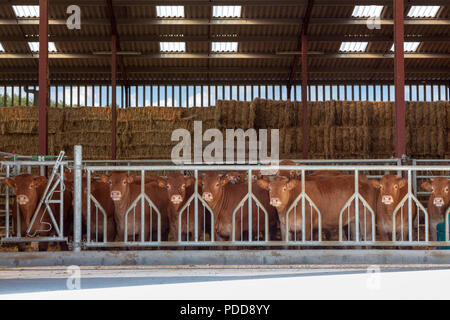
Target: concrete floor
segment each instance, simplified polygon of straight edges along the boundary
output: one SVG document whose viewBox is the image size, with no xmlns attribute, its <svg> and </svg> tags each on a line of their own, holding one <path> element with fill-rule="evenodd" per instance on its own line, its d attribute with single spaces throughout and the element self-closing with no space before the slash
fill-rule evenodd
<svg viewBox="0 0 450 320">
<path fill-rule="evenodd" d="M 151 299 L 312 299 L 347 299 L 393 299 L 397 298 L 446 299 L 450 298 L 450 293 L 446 289 L 450 283 L 450 265 L 410 265 L 368 266 L 304 265 L 302 266 L 219 266 L 151 267 L 147 266 L 113 267 L 82 267 L 78 269 L 58 267 L 0 268 L 0 299 Z"/>
</svg>

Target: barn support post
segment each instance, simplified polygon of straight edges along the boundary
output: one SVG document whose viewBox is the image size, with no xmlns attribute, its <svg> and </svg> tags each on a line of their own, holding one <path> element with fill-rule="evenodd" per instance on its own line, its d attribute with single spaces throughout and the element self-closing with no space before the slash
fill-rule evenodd
<svg viewBox="0 0 450 320">
<path fill-rule="evenodd" d="M 405 85 L 405 74 L 404 51 L 404 0 L 394 0 L 394 46 L 395 50 L 394 55 L 394 74 L 395 96 L 395 114 L 396 136 L 396 157 L 399 158 L 406 156 L 406 118 L 405 95 L 404 89 Z"/>
<path fill-rule="evenodd" d="M 111 62 L 112 94 L 111 106 L 112 110 L 112 121 L 111 128 L 112 132 L 111 149 L 111 159 L 116 161 L 116 130 L 117 120 L 116 105 L 117 101 L 116 97 L 117 91 L 116 87 L 117 83 L 117 51 L 116 47 L 117 37 L 113 33 L 112 38 L 112 57 Z"/>
<path fill-rule="evenodd" d="M 82 190 L 81 186 L 82 182 L 82 146 L 76 145 L 74 148 L 74 224 L 73 231 L 74 229 L 73 242 L 73 252 L 81 252 L 81 244 L 82 226 L 81 222 L 82 218 L 81 214 L 82 200 L 81 198 L 82 194 L 81 192 Z"/>
<path fill-rule="evenodd" d="M 309 159 L 309 126 L 308 111 L 307 113 L 308 107 L 308 97 L 307 93 L 308 83 L 308 75 L 307 64 L 308 60 L 307 53 L 307 37 L 306 32 L 302 32 L 301 40 L 302 60 L 301 64 L 302 84 L 301 82 L 302 88 L 302 140 L 303 144 L 302 149 L 302 155 L 304 159 Z"/>
<path fill-rule="evenodd" d="M 39 123 L 38 142 L 38 151 L 39 155 L 48 155 L 48 117 L 47 113 L 48 99 L 48 78 L 49 80 L 48 73 L 48 0 L 39 0 L 40 13 L 39 24 L 39 100 L 38 119 Z"/>
</svg>

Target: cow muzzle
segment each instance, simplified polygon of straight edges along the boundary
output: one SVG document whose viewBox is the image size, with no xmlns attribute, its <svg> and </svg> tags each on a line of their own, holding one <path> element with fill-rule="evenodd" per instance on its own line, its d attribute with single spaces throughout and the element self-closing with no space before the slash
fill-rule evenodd
<svg viewBox="0 0 450 320">
<path fill-rule="evenodd" d="M 442 207 L 444 204 L 444 199 L 440 197 L 436 197 L 435 199 L 434 197 L 433 204 L 437 207 Z"/>
<path fill-rule="evenodd" d="M 202 195 L 202 197 L 205 201 L 209 202 L 213 200 L 213 196 L 212 193 L 208 192 L 204 192 Z"/>
<path fill-rule="evenodd" d="M 270 205 L 275 206 L 273 207 L 277 207 L 281 206 L 281 202 L 279 198 L 271 198 L 270 201 Z"/>
<path fill-rule="evenodd" d="M 382 203 L 388 205 L 392 204 L 394 201 L 392 196 L 388 195 L 384 195 L 382 198 Z"/>
<path fill-rule="evenodd" d="M 122 196 L 120 191 L 111 191 L 111 194 L 110 194 L 113 201 L 120 201 Z"/>
<path fill-rule="evenodd" d="M 25 195 L 17 195 L 17 201 L 19 205 L 25 205 L 29 202 L 29 198 Z"/>
<path fill-rule="evenodd" d="M 172 203 L 178 205 L 176 204 L 180 204 L 183 200 L 182 196 L 180 195 L 172 195 L 171 197 L 171 201 Z"/>
</svg>

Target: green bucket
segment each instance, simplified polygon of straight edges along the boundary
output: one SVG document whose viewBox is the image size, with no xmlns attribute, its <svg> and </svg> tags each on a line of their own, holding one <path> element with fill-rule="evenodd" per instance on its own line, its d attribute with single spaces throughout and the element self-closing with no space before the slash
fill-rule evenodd
<svg viewBox="0 0 450 320">
<path fill-rule="evenodd" d="M 445 241 L 445 221 L 440 223 L 437 226 L 437 241 Z M 446 250 L 450 250 L 450 246 L 446 247 L 437 247 L 437 249 Z M 449 232 L 450 234 L 450 231 Z"/>
</svg>

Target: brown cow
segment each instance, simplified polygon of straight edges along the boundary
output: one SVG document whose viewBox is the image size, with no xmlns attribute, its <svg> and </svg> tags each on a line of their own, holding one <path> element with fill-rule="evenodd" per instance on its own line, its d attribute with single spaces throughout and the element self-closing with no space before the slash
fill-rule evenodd
<svg viewBox="0 0 450 320">
<path fill-rule="evenodd" d="M 320 211 L 322 220 L 322 230 L 336 236 L 339 230 L 339 213 L 346 203 L 354 193 L 354 176 L 348 175 L 343 176 L 331 176 L 309 181 L 305 181 L 305 190 L 307 194 Z M 302 191 L 301 182 L 296 179 L 290 179 L 286 177 L 275 177 L 269 181 L 264 179 L 258 180 L 258 185 L 262 188 L 269 190 L 270 200 L 270 204 L 277 209 L 281 230 L 282 240 L 286 241 L 286 217 L 287 211 L 298 197 Z M 318 213 L 313 209 L 311 222 L 311 207 L 308 201 L 305 201 L 305 240 L 312 240 L 316 237 L 312 237 L 312 232 L 318 229 Z M 302 232 L 302 217 L 301 200 L 297 204 L 295 211 L 291 211 L 289 215 L 288 229 L 289 233 Z M 369 184 L 363 181 L 359 181 L 359 192 L 372 208 L 374 210 L 376 203 L 376 190 Z M 364 229 L 364 208 L 361 201 L 359 205 L 360 211 L 360 236 L 367 235 L 367 239 L 371 238 L 371 223 L 369 210 L 366 213 L 366 229 Z M 354 221 L 355 211 L 354 204 L 350 206 L 350 221 L 346 210 L 343 215 L 343 227 Z"/>
<path fill-rule="evenodd" d="M 186 177 L 180 173 L 174 173 L 168 175 L 166 179 L 160 177 L 158 180 L 159 187 L 167 190 L 169 202 L 168 208 L 169 230 L 168 241 L 174 241 L 188 239 L 188 230 L 189 232 L 189 240 L 194 241 L 195 225 L 195 216 L 194 209 L 196 199 L 193 199 L 188 207 L 182 212 L 181 227 L 182 238 L 178 240 L 179 218 L 179 212 L 193 194 L 195 186 L 195 180 L 194 176 Z M 205 209 L 201 201 L 198 201 L 198 238 L 201 242 L 206 240 L 204 232 L 210 232 L 210 214 L 203 209 Z M 201 188 L 198 186 L 198 191 L 201 196 L 202 193 Z"/>
<path fill-rule="evenodd" d="M 430 182 L 427 181 L 422 183 L 422 188 L 428 191 L 432 192 L 428 201 L 428 205 L 427 209 L 429 217 L 429 233 L 431 241 L 437 241 L 437 233 L 436 227 L 440 222 L 444 221 L 446 212 L 450 206 L 450 179 L 444 177 L 432 178 Z"/>
<path fill-rule="evenodd" d="M 372 185 L 378 188 L 377 213 L 377 230 L 382 241 L 388 241 L 393 240 L 392 234 L 393 228 L 393 212 L 402 200 L 407 195 L 408 189 L 408 182 L 406 179 L 389 174 L 382 177 L 381 181 L 375 180 L 371 180 Z M 396 240 L 409 241 L 408 234 L 409 229 L 408 212 L 409 205 L 407 200 L 402 207 L 397 211 L 395 223 L 396 225 Z M 412 203 L 412 222 L 413 224 L 416 217 L 416 205 L 414 201 Z"/>
<path fill-rule="evenodd" d="M 228 179 L 218 172 L 203 173 L 200 180 L 203 192 L 202 197 L 209 205 L 213 211 L 214 215 L 214 226 L 216 238 L 220 241 L 232 240 L 233 211 L 248 192 L 248 182 L 240 184 L 230 184 Z M 268 213 L 269 235 L 274 236 L 276 232 L 276 213 L 270 205 L 267 191 L 258 187 L 256 183 L 252 183 L 252 191 L 255 196 L 261 203 Z M 244 202 L 241 216 L 241 210 L 237 210 L 235 222 L 236 240 L 244 240 L 249 238 L 245 236 L 248 231 L 248 201 Z M 258 209 L 256 203 L 252 202 L 252 234 L 259 237 L 258 230 L 262 233 L 265 229 L 265 221 L 263 211 Z M 259 212 L 259 226 L 258 223 L 258 210 Z"/>
<path fill-rule="evenodd" d="M 247 180 L 247 173 L 244 171 L 232 171 L 226 173 L 225 176 L 232 184 L 243 183 Z"/>
<path fill-rule="evenodd" d="M 120 241 L 124 241 L 125 235 L 125 221 L 127 221 L 127 229 L 128 241 L 141 241 L 141 203 L 139 200 L 134 209 L 130 210 L 127 216 L 125 214 L 132 204 L 141 193 L 141 185 L 134 183 L 135 179 L 134 175 L 129 175 L 125 172 L 119 171 L 113 171 L 110 176 L 103 174 L 101 176 L 101 181 L 108 184 L 110 189 L 110 196 L 114 203 L 115 209 L 114 215 L 115 219 L 117 233 Z M 167 208 L 168 202 L 167 197 L 167 193 L 158 186 L 156 182 L 145 184 L 144 192 L 148 196 L 158 209 L 161 215 L 161 239 L 165 239 L 168 225 L 167 212 Z M 158 223 L 156 211 L 152 209 L 150 214 L 150 207 L 145 200 L 144 211 L 144 241 L 157 240 Z M 150 230 L 150 219 L 153 221 Z M 153 234 L 150 240 L 150 231 Z"/>
<path fill-rule="evenodd" d="M 48 178 L 41 176 L 36 176 L 29 174 L 23 174 L 12 178 L 5 178 L 4 181 L 10 188 L 16 188 L 16 195 L 14 203 L 12 205 L 12 220 L 17 221 L 17 203 L 19 208 L 20 222 L 20 232 L 16 236 L 39 236 L 44 237 L 56 235 L 56 231 L 52 222 L 46 206 L 43 204 L 28 235 L 26 233 L 31 224 L 33 216 L 42 197 L 43 197 L 46 186 L 48 182 Z M 70 191 L 64 190 L 63 217 L 63 227 L 64 235 L 68 236 L 73 220 L 71 202 L 72 200 Z M 55 203 L 50 203 L 50 207 L 52 211 L 59 228 L 62 228 L 59 224 L 60 220 L 60 205 Z M 45 251 L 48 247 L 48 243 L 44 242 L 39 242 L 39 251 Z M 19 251 L 24 251 L 26 246 L 25 244 L 19 244 Z M 59 193 L 54 193 L 52 199 L 58 201 Z M 63 250 L 68 247 L 63 243 Z"/>
<path fill-rule="evenodd" d="M 91 177 L 91 194 L 99 203 L 105 212 L 106 214 L 107 241 L 110 242 L 115 240 L 116 230 L 114 215 L 115 207 L 110 195 L 109 186 L 104 182 L 93 180 Z M 104 241 L 104 217 L 102 212 L 99 208 L 97 212 L 96 204 L 92 200 L 90 211 L 91 211 L 90 222 L 90 236 L 92 241 Z M 83 231 L 85 235 L 87 231 L 87 179 L 85 175 L 82 176 L 82 206 L 81 208 Z M 74 193 L 73 181 L 68 177 L 66 184 L 72 193 L 72 198 Z"/>
</svg>

